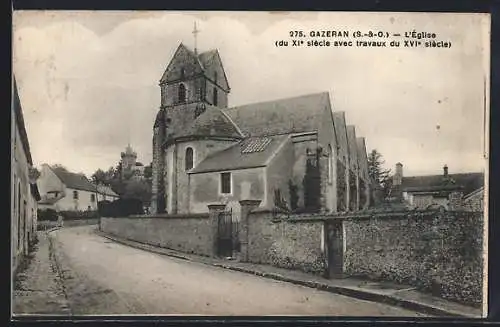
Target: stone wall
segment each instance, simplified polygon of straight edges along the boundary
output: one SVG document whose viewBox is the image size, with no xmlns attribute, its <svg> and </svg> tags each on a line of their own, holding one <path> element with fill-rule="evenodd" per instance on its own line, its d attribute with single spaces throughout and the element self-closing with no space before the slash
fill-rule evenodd
<svg viewBox="0 0 500 327">
<path fill-rule="evenodd" d="M 344 270 L 348 274 L 378 280 L 387 280 L 415 286 L 419 289 L 453 300 L 470 304 L 482 304 L 482 274 L 483 260 L 482 255 L 483 217 L 481 213 L 451 212 L 382 214 L 365 219 L 357 218 L 344 220 L 344 227 L 346 243 L 345 262 Z"/>
<path fill-rule="evenodd" d="M 268 264 L 279 267 L 300 270 L 320 274 L 324 273 L 324 260 L 321 242 L 323 229 L 323 221 L 297 221 L 292 218 L 287 220 L 283 219 L 274 219 L 271 211 L 256 210 L 249 215 L 248 224 L 248 260 L 253 263 L 259 263 Z"/>
<path fill-rule="evenodd" d="M 101 231 L 123 238 L 156 246 L 172 249 L 187 253 L 193 253 L 210 257 L 212 249 L 212 235 L 210 221 L 208 214 L 192 214 L 189 215 L 134 216 L 123 218 L 101 218 L 100 225 Z"/>
</svg>

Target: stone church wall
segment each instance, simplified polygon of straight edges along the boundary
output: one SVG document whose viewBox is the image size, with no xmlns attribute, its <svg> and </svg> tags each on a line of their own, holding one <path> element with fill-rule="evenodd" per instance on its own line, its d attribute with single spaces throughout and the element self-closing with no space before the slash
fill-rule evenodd
<svg viewBox="0 0 500 327">
<path fill-rule="evenodd" d="M 266 192 L 264 176 L 265 176 L 265 168 L 253 168 L 249 169 L 230 171 L 232 175 L 232 194 L 220 194 L 220 172 L 199 173 L 190 175 L 190 212 L 207 212 L 208 205 L 216 203 L 222 203 L 227 204 L 231 202 L 237 202 L 241 199 L 266 199 Z M 269 204 L 264 200 L 260 204 L 261 207 L 265 207 Z"/>
<path fill-rule="evenodd" d="M 381 214 L 374 217 L 364 219 L 352 218 L 344 221 L 346 248 L 344 256 L 345 272 L 350 275 L 377 280 L 387 280 L 413 286 L 418 289 L 434 293 L 445 298 L 470 304 L 480 304 L 482 300 L 483 230 L 483 213 L 459 212 L 446 212 L 441 213 L 437 212 L 430 212 L 418 214 L 400 213 L 388 215 Z"/>
<path fill-rule="evenodd" d="M 322 243 L 323 221 L 307 222 L 289 222 L 282 220 L 274 222 L 272 212 L 263 210 L 256 210 L 250 214 L 248 229 L 249 234 L 248 243 L 249 254 L 248 258 L 251 263 L 269 264 L 277 267 L 300 270 L 317 274 L 323 274 L 325 266 L 324 258 L 321 241 Z"/>
<path fill-rule="evenodd" d="M 142 217 L 110 218 L 101 218 L 100 223 L 101 231 L 121 238 L 161 247 L 167 248 L 187 253 L 192 253 L 209 256 L 212 250 L 212 237 L 210 221 L 207 214 L 178 215 Z"/>
</svg>

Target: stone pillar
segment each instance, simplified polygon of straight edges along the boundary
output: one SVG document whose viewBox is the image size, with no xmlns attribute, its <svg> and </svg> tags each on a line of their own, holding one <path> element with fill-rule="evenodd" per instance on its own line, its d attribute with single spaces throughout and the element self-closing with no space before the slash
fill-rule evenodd
<svg viewBox="0 0 500 327">
<path fill-rule="evenodd" d="M 249 227 L 249 217 L 250 213 L 260 205 L 261 200 L 241 200 L 239 202 L 241 207 L 240 222 L 239 239 L 240 243 L 241 261 L 244 262 L 248 262 L 249 254 L 249 241 L 248 237 Z"/>
<path fill-rule="evenodd" d="M 324 225 L 326 244 L 326 251 L 327 269 L 325 273 L 327 278 L 343 278 L 344 276 L 343 270 L 344 262 L 344 242 L 343 221 L 340 219 L 336 220 L 325 220 Z"/>
<path fill-rule="evenodd" d="M 209 217 L 211 225 L 212 253 L 212 257 L 216 257 L 217 255 L 218 246 L 217 242 L 218 236 L 218 220 L 219 214 L 225 210 L 226 206 L 225 204 L 211 204 L 213 205 L 208 205 L 209 213 Z"/>
</svg>

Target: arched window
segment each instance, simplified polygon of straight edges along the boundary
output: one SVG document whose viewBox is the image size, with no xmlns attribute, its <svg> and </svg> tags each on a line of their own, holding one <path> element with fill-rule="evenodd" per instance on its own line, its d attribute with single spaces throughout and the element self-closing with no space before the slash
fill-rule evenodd
<svg viewBox="0 0 500 327">
<path fill-rule="evenodd" d="M 217 99 L 218 101 L 218 94 L 217 89 L 218 88 L 214 87 L 213 92 L 213 105 L 216 106 L 217 106 L 218 102 Z"/>
<path fill-rule="evenodd" d="M 192 169 L 194 164 L 193 159 L 193 149 L 190 147 L 189 146 L 186 150 L 185 159 L 185 169 L 186 171 L 191 169 L 191 167 Z"/>
<path fill-rule="evenodd" d="M 186 89 L 184 84 L 182 82 L 179 86 L 178 93 L 178 102 L 181 103 L 185 103 L 186 101 Z"/>
</svg>

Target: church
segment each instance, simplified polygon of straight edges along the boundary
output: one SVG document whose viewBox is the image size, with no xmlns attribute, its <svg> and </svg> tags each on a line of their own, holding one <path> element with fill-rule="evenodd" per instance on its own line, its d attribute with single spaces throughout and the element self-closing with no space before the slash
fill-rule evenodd
<svg viewBox="0 0 500 327">
<path fill-rule="evenodd" d="M 181 43 L 178 47 L 160 80 L 161 104 L 154 123 L 153 142 L 153 162 L 152 213 L 184 214 L 208 212 L 208 205 L 222 203 L 238 213 L 240 200 L 260 200 L 261 209 L 282 209 L 288 212 L 307 213 L 327 213 L 365 210 L 370 204 L 370 184 L 365 139 L 356 135 L 355 127 L 346 123 L 345 113 L 332 110 L 329 93 L 324 92 L 233 107 L 229 106 L 230 85 L 218 49 L 199 53 L 196 48 L 190 49 Z"/>
</svg>

